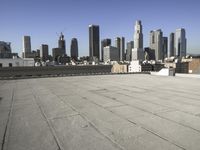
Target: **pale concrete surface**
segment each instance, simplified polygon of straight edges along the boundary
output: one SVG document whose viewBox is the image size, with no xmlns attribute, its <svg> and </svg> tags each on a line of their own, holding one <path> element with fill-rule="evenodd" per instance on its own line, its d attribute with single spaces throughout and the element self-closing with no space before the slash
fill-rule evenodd
<svg viewBox="0 0 200 150">
<path fill-rule="evenodd" d="M 194 78 L 170 77 L 166 77 L 146 75 L 106 75 L 104 76 L 92 76 L 70 77 L 32 79 L 20 80 L 0 81 L 0 138 L 1 150 L 200 150 L 200 79 Z"/>
</svg>

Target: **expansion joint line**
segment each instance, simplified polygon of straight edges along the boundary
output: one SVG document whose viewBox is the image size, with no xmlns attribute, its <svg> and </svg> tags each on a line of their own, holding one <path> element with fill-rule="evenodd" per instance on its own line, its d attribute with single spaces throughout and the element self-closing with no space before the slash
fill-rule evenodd
<svg viewBox="0 0 200 150">
<path fill-rule="evenodd" d="M 61 144 L 61 143 L 56 135 L 56 134 L 55 130 L 51 124 L 50 120 L 49 120 L 41 106 L 39 104 L 37 100 L 41 99 L 40 98 L 36 96 L 36 93 L 34 89 L 29 85 L 29 86 L 32 90 L 33 96 L 34 96 L 34 100 L 39 109 L 47 124 L 54 139 L 58 148 L 58 150 L 64 150 L 64 149 Z"/>
<path fill-rule="evenodd" d="M 12 92 L 11 103 L 9 109 L 8 118 L 6 124 L 5 130 L 3 136 L 3 138 L 1 146 L 1 150 L 6 150 L 7 149 L 7 145 L 9 133 L 9 130 L 11 123 L 12 114 L 14 101 L 14 88 L 13 86 Z"/>
</svg>

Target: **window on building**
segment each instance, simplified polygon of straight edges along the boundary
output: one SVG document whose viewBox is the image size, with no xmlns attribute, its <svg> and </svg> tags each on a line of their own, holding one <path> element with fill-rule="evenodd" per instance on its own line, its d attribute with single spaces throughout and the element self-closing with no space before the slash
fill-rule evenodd
<svg viewBox="0 0 200 150">
<path fill-rule="evenodd" d="M 1 62 L 0 64 L 0 68 L 4 67 L 3 66 Z"/>
<path fill-rule="evenodd" d="M 153 34 L 152 38 L 152 42 L 154 45 L 155 41 L 155 36 Z"/>
<path fill-rule="evenodd" d="M 12 63 L 9 63 L 9 67 L 12 67 Z"/>
</svg>

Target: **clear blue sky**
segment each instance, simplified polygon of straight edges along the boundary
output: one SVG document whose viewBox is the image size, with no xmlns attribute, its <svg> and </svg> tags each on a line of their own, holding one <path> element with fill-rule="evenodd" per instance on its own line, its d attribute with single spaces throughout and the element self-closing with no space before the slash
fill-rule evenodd
<svg viewBox="0 0 200 150">
<path fill-rule="evenodd" d="M 22 35 L 31 35 L 32 49 L 37 49 L 43 43 L 49 44 L 50 50 L 50 54 L 52 48 L 57 46 L 58 37 L 56 33 L 63 31 L 66 39 L 67 54 L 69 55 L 70 43 L 71 38 L 75 37 L 78 38 L 79 46 L 79 55 L 88 55 L 88 24 L 96 24 L 100 25 L 100 38 L 111 38 L 113 45 L 115 36 L 125 36 L 126 42 L 133 39 L 134 27 L 135 21 L 138 19 L 142 20 L 144 37 L 144 46 L 149 46 L 149 34 L 150 30 L 158 29 L 162 29 L 165 36 L 169 36 L 169 32 L 174 32 L 176 28 L 182 27 L 186 29 L 186 34 L 188 41 L 188 53 L 200 53 L 200 0 L 1 0 L 0 9 L 0 41 L 5 41 L 12 42 L 12 48 L 14 52 L 18 52 L 21 57 L 22 45 Z"/>
</svg>

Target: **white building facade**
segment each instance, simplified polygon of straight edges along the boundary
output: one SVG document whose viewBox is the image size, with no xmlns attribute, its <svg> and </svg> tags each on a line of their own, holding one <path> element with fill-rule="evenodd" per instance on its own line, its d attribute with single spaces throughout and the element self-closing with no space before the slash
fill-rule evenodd
<svg viewBox="0 0 200 150">
<path fill-rule="evenodd" d="M 11 58 L 13 59 L 7 58 L 9 59 L 5 58 L 4 59 L 0 59 L 0 67 L 23 67 L 30 66 L 28 67 L 33 66 L 34 66 L 35 62 L 33 58 L 24 58 L 26 59 L 18 58 Z"/>
<path fill-rule="evenodd" d="M 143 46 L 143 36 L 142 29 L 142 25 L 140 20 L 137 20 L 135 25 L 134 40 L 134 48 L 132 50 L 132 61 L 137 60 L 139 60 L 141 63 L 144 59 L 144 55 Z"/>
<path fill-rule="evenodd" d="M 138 60 L 134 60 L 136 61 L 131 61 L 129 65 L 128 66 L 128 72 L 130 73 L 137 72 L 141 72 L 142 70 L 140 63 L 140 61 Z"/>
</svg>

